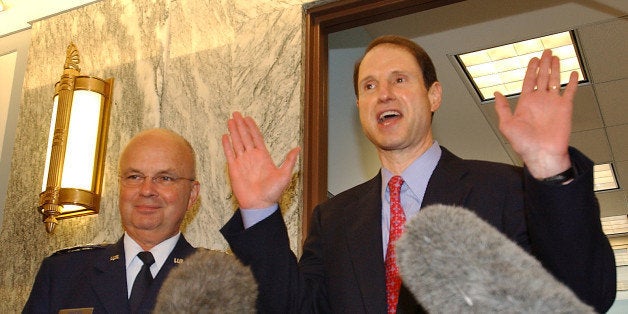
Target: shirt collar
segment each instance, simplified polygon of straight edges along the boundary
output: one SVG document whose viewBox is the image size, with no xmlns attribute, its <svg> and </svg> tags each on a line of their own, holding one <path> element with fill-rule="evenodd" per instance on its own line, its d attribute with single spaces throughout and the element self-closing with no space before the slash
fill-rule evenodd
<svg viewBox="0 0 628 314">
<path fill-rule="evenodd" d="M 438 162 L 441 156 L 442 151 L 437 141 L 434 142 L 422 155 L 418 157 L 403 171 L 401 175 L 408 188 L 416 195 L 423 195 L 430 177 Z M 383 199 L 386 195 L 386 192 L 388 188 L 388 182 L 393 176 L 392 172 L 387 169 L 382 167 L 381 171 L 382 181 L 382 189 L 381 194 Z"/>
<path fill-rule="evenodd" d="M 181 234 L 180 232 L 175 235 L 163 241 L 149 250 L 153 255 L 157 269 L 160 269 L 176 245 Z M 124 242 L 125 260 L 125 264 L 127 268 L 128 268 L 133 259 L 137 257 L 137 254 L 143 250 L 140 245 L 125 232 L 123 242 Z"/>
</svg>

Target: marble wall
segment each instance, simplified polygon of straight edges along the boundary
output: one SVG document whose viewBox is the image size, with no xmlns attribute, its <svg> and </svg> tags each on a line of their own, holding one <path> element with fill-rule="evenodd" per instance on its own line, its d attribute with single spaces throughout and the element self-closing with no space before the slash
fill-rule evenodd
<svg viewBox="0 0 628 314">
<path fill-rule="evenodd" d="M 19 118 L 0 244 L 0 313 L 20 312 L 29 292 L 42 258 L 61 248 L 90 243 L 115 242 L 122 234 L 117 207 L 117 165 L 119 152 L 132 135 L 143 129 L 157 126 L 171 128 L 189 139 L 197 152 L 201 199 L 195 209 L 189 212 L 184 225 L 186 238 L 195 246 L 224 250 L 228 247 L 218 231 L 237 206 L 230 193 L 220 138 L 226 131 L 226 119 L 236 110 L 255 117 L 266 138 L 274 159 L 279 163 L 289 149 L 302 143 L 303 95 L 303 5 L 307 0 L 105 0 L 34 23 Z M 101 210 L 99 215 L 61 221 L 52 235 L 47 234 L 36 208 L 41 185 L 54 84 L 62 74 L 66 48 L 72 40 L 78 48 L 81 58 L 81 74 L 115 79 Z M 293 183 L 282 199 L 282 206 L 295 252 L 300 241 L 301 178 L 299 161 Z"/>
</svg>

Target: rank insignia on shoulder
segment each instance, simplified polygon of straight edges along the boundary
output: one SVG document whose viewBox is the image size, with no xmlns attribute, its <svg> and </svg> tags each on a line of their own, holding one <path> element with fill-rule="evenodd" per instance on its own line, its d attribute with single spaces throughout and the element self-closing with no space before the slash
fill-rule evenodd
<svg viewBox="0 0 628 314">
<path fill-rule="evenodd" d="M 52 256 L 76 252 L 94 250 L 99 249 L 103 249 L 108 245 L 106 244 L 93 244 L 91 245 L 87 245 L 71 247 L 62 249 L 57 251 L 52 254 Z"/>
</svg>

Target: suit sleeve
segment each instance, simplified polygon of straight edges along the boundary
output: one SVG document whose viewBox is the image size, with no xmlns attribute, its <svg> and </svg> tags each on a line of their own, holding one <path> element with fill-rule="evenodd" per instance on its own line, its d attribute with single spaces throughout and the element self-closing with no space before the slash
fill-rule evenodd
<svg viewBox="0 0 628 314">
<path fill-rule="evenodd" d="M 253 273 L 259 285 L 259 293 L 257 303 L 257 307 L 260 313 L 286 313 L 293 312 L 297 307 L 299 286 L 297 263 L 296 257 L 290 248 L 286 226 L 278 209 L 270 216 L 251 227 L 245 230 L 243 226 L 240 211 L 237 211 L 234 215 L 220 231 L 229 244 L 233 252 L 241 261 L 245 265 L 250 266 Z"/>
<path fill-rule="evenodd" d="M 250 267 L 259 285 L 259 293 L 257 303 L 259 313 L 302 313 L 319 312 L 328 313 L 329 307 L 324 292 L 324 276 L 322 263 L 319 256 L 320 251 L 316 249 L 318 241 L 315 232 L 311 232 L 304 246 L 304 253 L 299 263 L 290 246 L 286 226 L 278 209 L 272 215 L 244 231 L 239 210 L 233 216 L 221 230 L 235 255 L 240 259 L 242 263 Z"/>
<path fill-rule="evenodd" d="M 531 249 L 532 253 L 539 259 L 546 269 L 550 270 L 556 278 L 571 288 L 580 299 L 593 306 L 600 312 L 608 311 L 614 300 L 616 291 L 616 270 L 614 256 L 608 240 L 601 228 L 599 204 L 593 190 L 592 162 L 575 149 L 570 148 L 572 163 L 577 169 L 578 174 L 574 181 L 566 185 L 554 185 L 534 179 L 526 170 L 525 177 L 525 203 Z"/>
</svg>

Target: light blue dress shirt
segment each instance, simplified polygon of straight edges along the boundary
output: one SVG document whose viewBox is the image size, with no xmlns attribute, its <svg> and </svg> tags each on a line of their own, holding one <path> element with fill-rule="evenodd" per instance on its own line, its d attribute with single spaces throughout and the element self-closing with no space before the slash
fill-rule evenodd
<svg viewBox="0 0 628 314">
<path fill-rule="evenodd" d="M 401 176 L 404 182 L 401 188 L 400 198 L 401 202 L 407 222 L 419 212 L 429 180 L 440 158 L 442 151 L 436 140 L 431 147 L 419 157 L 415 160 L 402 172 Z M 390 222 L 390 192 L 388 187 L 388 183 L 393 175 L 387 168 L 381 168 L 382 184 L 381 190 L 382 206 L 382 230 L 383 250 L 384 260 L 389 240 Z"/>
</svg>

